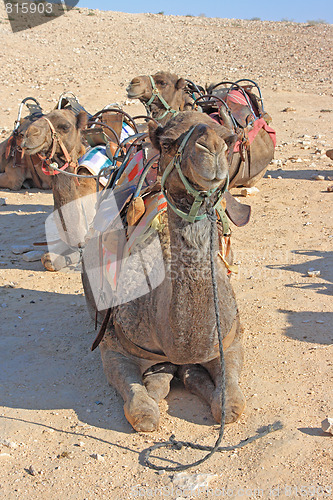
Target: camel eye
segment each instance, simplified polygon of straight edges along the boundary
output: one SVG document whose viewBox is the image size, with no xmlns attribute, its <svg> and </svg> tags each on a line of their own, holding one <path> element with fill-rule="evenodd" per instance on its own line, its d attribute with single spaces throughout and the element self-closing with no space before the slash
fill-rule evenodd
<svg viewBox="0 0 333 500">
<path fill-rule="evenodd" d="M 66 133 L 67 132 L 68 132 L 70 128 L 70 124 L 66 123 L 61 123 L 63 124 L 59 124 L 57 128 L 61 131 Z"/>
<path fill-rule="evenodd" d="M 167 83 L 163 81 L 161 81 L 157 82 L 158 85 L 162 87 L 164 87 L 168 84 Z"/>
</svg>

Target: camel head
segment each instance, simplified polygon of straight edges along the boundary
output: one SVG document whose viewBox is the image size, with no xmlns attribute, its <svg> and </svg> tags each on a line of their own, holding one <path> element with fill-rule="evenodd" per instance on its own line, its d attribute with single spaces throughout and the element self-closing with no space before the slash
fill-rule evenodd
<svg viewBox="0 0 333 500">
<path fill-rule="evenodd" d="M 46 158 L 46 164 L 55 160 L 60 168 L 65 166 L 66 173 L 74 173 L 76 160 L 84 153 L 85 149 L 81 141 L 81 130 L 86 126 L 87 116 L 85 112 L 81 112 L 76 116 L 72 111 L 63 109 L 53 111 L 38 120 L 28 127 L 23 140 L 22 147 L 28 155 L 39 153 Z M 76 246 L 83 241 L 86 233 L 86 223 L 79 198 L 95 191 L 95 181 L 91 179 L 85 179 L 79 183 L 76 178 L 58 172 L 50 177 L 54 201 L 54 207 L 56 211 L 55 220 L 61 239 L 72 246 Z"/>
<path fill-rule="evenodd" d="M 56 134 L 61 140 L 66 149 L 70 155 L 72 160 L 75 161 L 83 154 L 84 150 L 81 140 L 81 130 L 87 125 L 87 116 L 85 112 L 80 112 L 77 117 L 71 110 L 55 110 L 31 124 L 27 129 L 24 135 L 22 146 L 27 154 L 31 155 L 38 153 L 42 154 L 47 157 L 52 150 L 54 141 L 50 123 L 51 122 Z M 58 157 L 63 156 L 63 151 L 58 141 L 56 140 L 54 155 Z"/>
<path fill-rule="evenodd" d="M 160 115 L 166 111 L 166 107 L 163 101 L 175 111 L 183 110 L 185 104 L 186 96 L 185 90 L 186 83 L 183 78 L 178 78 L 177 75 L 166 72 L 159 72 L 151 76 L 138 76 L 132 79 L 127 89 L 128 98 L 135 99 L 135 98 L 139 99 L 142 103 L 150 108 L 153 117 Z M 159 99 L 160 95 L 163 100 Z"/>
<path fill-rule="evenodd" d="M 185 184 L 176 168 L 171 168 L 170 172 L 165 180 L 166 191 L 172 198 L 176 206 L 183 206 L 184 211 L 188 211 L 189 203 L 193 203 L 193 197 L 188 192 L 185 185 L 186 181 L 198 192 L 218 192 L 226 185 L 234 145 L 238 137 L 228 129 L 220 125 L 208 116 L 194 111 L 189 111 L 180 114 L 163 127 L 158 126 L 154 123 L 149 124 L 150 138 L 153 144 L 160 152 L 160 167 L 163 179 L 165 171 L 169 170 L 174 158 L 180 154 L 180 168 L 185 178 Z"/>
</svg>

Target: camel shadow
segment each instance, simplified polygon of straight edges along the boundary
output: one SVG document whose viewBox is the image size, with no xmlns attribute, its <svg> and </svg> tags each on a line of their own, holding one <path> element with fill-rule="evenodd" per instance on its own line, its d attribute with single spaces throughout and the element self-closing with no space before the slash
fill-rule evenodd
<svg viewBox="0 0 333 500">
<path fill-rule="evenodd" d="M 309 436 L 315 436 L 326 437 L 330 438 L 331 437 L 330 434 L 326 433 L 320 428 L 313 428 L 310 427 L 306 428 L 298 428 L 299 431 Z"/>
<path fill-rule="evenodd" d="M 102 362 L 97 351 L 91 353 L 90 348 L 96 335 L 87 312 L 84 297 L 80 295 L 31 290 L 20 288 L 4 288 L 0 289 L 0 304 L 7 306 L 1 308 L 2 318 L 2 331 L 0 339 L 0 398 L 4 407 L 56 411 L 60 409 L 73 409 L 82 423 L 126 433 L 134 432 L 124 417 L 122 400 L 107 383 L 102 367 Z"/>
<path fill-rule="evenodd" d="M 15 204 L 9 203 L 11 204 L 0 206 L 0 213 L 7 215 L 6 212 L 14 212 L 13 216 L 14 214 L 21 217 L 26 215 L 24 213 L 28 213 L 30 218 L 32 214 L 36 215 L 43 214 L 50 214 L 53 210 L 53 206 L 40 204 Z M 17 212 L 20 210 L 19 214 Z"/>
<path fill-rule="evenodd" d="M 65 294 L 29 289 L 0 287 L 0 302 L 2 316 L 0 344 L 0 398 L 4 407 L 55 412 L 60 409 L 73 409 L 81 422 L 87 425 L 128 434 L 135 432 L 125 418 L 122 399 L 107 382 L 98 350 L 91 352 L 90 348 L 96 335 L 92 322 L 86 310 L 85 298 L 80 294 Z M 171 391 L 167 399 L 169 415 L 202 425 L 215 425 L 208 406 L 186 390 L 178 379 L 172 382 Z"/>
<path fill-rule="evenodd" d="M 294 250 L 291 254 L 312 257 L 312 259 L 302 263 L 281 265 L 268 265 L 268 269 L 277 269 L 295 272 L 307 278 L 307 282 L 301 283 L 292 283 L 284 285 L 289 288 L 294 288 L 307 290 L 310 289 L 315 291 L 318 293 L 328 295 L 333 295 L 333 251 L 301 250 Z M 307 275 L 310 268 L 320 271 L 320 277 L 311 277 Z"/>
<path fill-rule="evenodd" d="M 280 175 L 284 179 L 304 180 L 308 180 L 313 182 L 317 182 L 310 178 L 315 175 L 332 176 L 333 174 L 332 170 L 316 169 L 299 169 L 295 170 L 277 169 L 279 170 L 273 169 L 275 170 L 267 170 L 264 177 L 266 180 L 269 174 L 273 178 L 278 178 Z"/>
<path fill-rule="evenodd" d="M 285 327 L 284 335 L 296 340 L 315 344 L 330 345 L 333 343 L 333 312 L 320 312 L 306 311 L 296 312 L 292 310 L 285 310 L 279 309 L 278 312 L 286 314 L 288 326 Z"/>
</svg>

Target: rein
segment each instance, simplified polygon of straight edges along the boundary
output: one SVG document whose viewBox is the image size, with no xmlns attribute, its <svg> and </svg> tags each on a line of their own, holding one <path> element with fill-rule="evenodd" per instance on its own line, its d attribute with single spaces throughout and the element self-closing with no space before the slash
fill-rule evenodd
<svg viewBox="0 0 333 500">
<path fill-rule="evenodd" d="M 150 115 L 151 111 L 150 107 L 156 97 L 158 98 L 166 110 L 163 114 L 163 115 L 155 119 L 161 121 L 168 113 L 172 113 L 174 117 L 175 116 L 179 113 L 179 111 L 172 109 L 170 105 L 165 100 L 156 86 L 155 82 L 152 76 L 150 74 L 149 76 L 152 87 L 152 95 L 148 102 L 144 103 L 144 105 L 147 111 L 147 114 Z"/>
<path fill-rule="evenodd" d="M 242 441 L 235 445 L 219 447 L 223 438 L 225 423 L 225 365 L 222 333 L 220 320 L 219 301 L 216 271 L 216 252 L 215 245 L 217 234 L 215 210 L 212 207 L 207 215 L 211 224 L 210 235 L 210 258 L 211 274 L 216 324 L 218 335 L 218 346 L 220 358 L 221 403 L 221 422 L 217 439 L 214 446 L 208 446 L 202 445 L 188 441 L 179 441 L 175 439 L 175 435 L 171 435 L 168 441 L 160 442 L 151 446 L 143 452 L 143 460 L 145 465 L 154 470 L 160 471 L 163 470 L 169 472 L 183 471 L 201 464 L 210 458 L 216 452 L 230 451 L 241 448 L 259 439 L 272 432 L 283 429 L 282 423 L 278 421 L 263 428 L 254 435 Z M 150 458 L 151 453 L 159 448 L 166 448 L 177 451 L 183 448 L 189 448 L 208 452 L 205 456 L 195 462 L 173 466 L 157 465 L 152 462 Z M 161 458 L 154 455 L 155 459 Z"/>
<path fill-rule="evenodd" d="M 55 175 L 65 171 L 70 165 L 76 169 L 78 164 L 72 160 L 70 155 L 67 149 L 62 140 L 57 133 L 52 123 L 46 116 L 42 118 L 46 120 L 51 130 L 52 138 L 52 146 L 51 151 L 48 157 L 42 155 L 38 153 L 38 157 L 43 161 L 42 170 L 45 175 Z M 57 168 L 51 167 L 54 163 L 51 164 L 51 161 L 55 154 L 57 145 L 58 143 L 64 155 L 65 159 L 65 164 L 60 168 L 57 164 Z"/>
<path fill-rule="evenodd" d="M 181 167 L 183 152 L 193 132 L 196 127 L 194 126 L 188 132 L 180 145 L 176 154 L 167 166 L 162 176 L 161 183 L 161 191 L 166 199 L 169 206 L 178 216 L 191 223 L 201 220 L 207 217 L 207 213 L 205 213 L 198 215 L 199 210 L 206 199 L 219 190 L 217 200 L 212 208 L 218 210 L 221 219 L 225 226 L 226 219 L 222 213 L 222 207 L 217 208 L 222 198 L 225 191 L 227 190 L 229 182 L 229 176 L 227 176 L 224 186 L 221 188 L 217 187 L 207 191 L 200 191 L 194 188 L 182 172 Z M 178 208 L 176 206 L 167 193 L 165 185 L 167 179 L 174 168 L 175 168 L 188 194 L 195 198 L 188 214 Z"/>
</svg>

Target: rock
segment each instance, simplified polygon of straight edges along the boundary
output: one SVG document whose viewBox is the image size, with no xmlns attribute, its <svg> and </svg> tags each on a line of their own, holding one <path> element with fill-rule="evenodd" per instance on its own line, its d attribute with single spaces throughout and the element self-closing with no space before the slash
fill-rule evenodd
<svg viewBox="0 0 333 500">
<path fill-rule="evenodd" d="M 0 206 L 3 206 L 7 205 L 6 200 L 7 202 L 7 198 L 0 198 Z"/>
<path fill-rule="evenodd" d="M 241 190 L 241 195 L 245 197 L 248 196 L 253 196 L 260 192 L 258 188 L 254 186 L 255 187 L 245 188 Z"/>
<path fill-rule="evenodd" d="M 326 151 L 326 156 L 333 160 L 333 149 L 329 150 Z"/>
<path fill-rule="evenodd" d="M 331 185 L 327 187 L 327 191 L 329 192 L 333 192 L 333 185 Z"/>
<path fill-rule="evenodd" d="M 18 445 L 14 442 L 7 439 L 1 438 L 0 439 L 0 445 L 1 445 L 5 446 L 9 448 L 16 449 Z"/>
<path fill-rule="evenodd" d="M 41 260 L 41 258 L 44 254 L 44 252 L 42 251 L 29 251 L 23 255 L 23 260 L 27 262 L 32 262 L 36 261 Z"/>
<path fill-rule="evenodd" d="M 315 174 L 311 176 L 311 179 L 314 180 L 319 180 L 317 181 L 325 180 L 325 177 L 323 175 Z"/>
<path fill-rule="evenodd" d="M 92 453 L 94 454 L 89 455 L 93 458 L 99 461 L 103 461 L 105 460 L 103 456 L 98 454 L 99 453 Z"/>
<path fill-rule="evenodd" d="M 199 492 L 199 488 L 207 488 L 210 481 L 218 476 L 215 474 L 208 474 L 204 473 L 198 474 L 188 474 L 184 472 L 180 472 L 182 473 L 175 474 L 172 481 L 176 488 L 184 492 L 190 492 L 194 495 Z"/>
<path fill-rule="evenodd" d="M 331 418 L 325 418 L 321 423 L 321 427 L 323 431 L 331 434 L 332 436 L 333 434 L 333 419 Z"/>
<path fill-rule="evenodd" d="M 34 248 L 30 245 L 13 245 L 11 248 L 11 252 L 17 255 L 17 254 L 21 254 L 32 251 L 33 249 Z"/>
<path fill-rule="evenodd" d="M 30 475 L 35 476 L 36 476 L 37 472 L 36 471 L 32 465 L 30 465 L 30 467 L 26 470 L 28 471 Z"/>
<path fill-rule="evenodd" d="M 296 110 L 295 108 L 291 107 L 287 107 L 283 109 L 282 112 L 295 112 Z"/>
<path fill-rule="evenodd" d="M 316 270 L 311 268 L 312 269 L 309 269 L 307 273 L 309 277 L 316 277 L 320 276 L 320 270 Z"/>
</svg>

